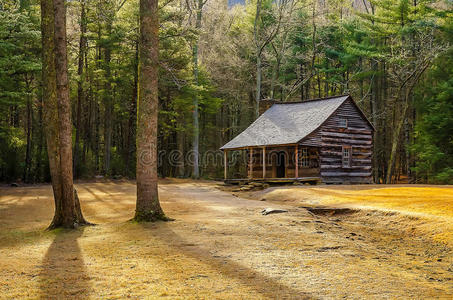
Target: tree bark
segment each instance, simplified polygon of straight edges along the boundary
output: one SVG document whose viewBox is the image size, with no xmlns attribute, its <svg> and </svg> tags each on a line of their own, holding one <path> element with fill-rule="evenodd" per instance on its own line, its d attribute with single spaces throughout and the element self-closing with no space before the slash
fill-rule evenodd
<svg viewBox="0 0 453 300">
<path fill-rule="evenodd" d="M 43 87 L 43 115 L 50 172 L 55 204 L 55 212 L 50 228 L 55 227 L 62 222 L 61 203 L 61 199 L 62 195 L 59 170 L 60 166 L 60 161 L 58 141 L 59 140 L 58 123 L 58 113 L 56 89 L 55 59 L 54 30 L 54 21 L 53 0 L 41 0 L 41 20 L 43 59 L 42 75 Z"/>
<path fill-rule="evenodd" d="M 73 186 L 72 169 L 72 127 L 70 119 L 70 106 L 66 49 L 66 13 L 64 0 L 41 0 L 42 26 L 43 60 L 43 100 L 44 104 L 43 111 L 51 177 L 55 203 L 55 214 L 49 229 L 60 227 L 74 228 L 80 225 L 88 224 L 82 214 L 79 201 Z"/>
<path fill-rule="evenodd" d="M 185 175 L 185 159 L 184 153 L 185 135 L 185 131 L 182 129 L 184 125 L 184 119 L 183 117 L 179 117 L 180 121 L 179 121 L 181 128 L 178 128 L 180 129 L 176 131 L 176 136 L 178 152 L 178 156 L 177 171 L 178 177 L 183 178 Z"/>
<path fill-rule="evenodd" d="M 43 122 L 42 95 L 40 100 L 39 98 L 38 111 L 38 138 L 37 149 L 35 158 L 36 162 L 34 176 L 34 182 L 38 182 L 42 181 L 42 159 L 43 137 Z"/>
<path fill-rule="evenodd" d="M 194 154 L 193 165 L 192 178 L 199 178 L 199 134 L 200 130 L 199 125 L 199 112 L 198 93 L 195 93 L 193 100 L 193 144 L 192 149 Z M 194 82 L 197 87 L 199 84 L 198 55 L 199 31 L 201 28 L 202 12 L 203 4 L 203 0 L 198 0 L 197 5 L 197 9 L 196 22 L 195 27 L 198 33 L 193 49 L 193 70 Z"/>
<path fill-rule="evenodd" d="M 258 41 L 259 37 L 258 36 L 258 30 L 259 24 L 258 24 L 260 16 L 261 10 L 261 0 L 258 0 L 257 2 L 255 18 L 254 23 L 254 38 L 256 50 L 256 80 L 255 103 L 255 118 L 259 118 L 259 103 L 261 99 L 261 81 L 262 77 L 261 62 L 261 56 L 262 48 Z"/>
<path fill-rule="evenodd" d="M 146 221 L 167 220 L 159 202 L 158 194 L 157 153 L 157 132 L 158 110 L 158 31 L 159 27 L 158 16 L 158 0 L 140 0 L 140 34 L 139 57 L 139 80 L 137 126 L 137 168 L 136 172 L 137 182 L 137 194 L 136 211 L 134 219 L 137 221 Z"/>
<path fill-rule="evenodd" d="M 73 227 L 77 221 L 75 218 L 75 209 L 72 164 L 72 129 L 70 117 L 71 111 L 69 92 L 68 72 L 67 65 L 66 38 L 66 10 L 64 0 L 54 0 L 55 46 L 55 69 L 57 90 L 58 108 L 58 114 L 59 118 L 58 123 L 60 134 L 59 138 L 60 156 L 60 164 L 62 195 L 62 208 L 63 219 L 62 224 L 66 227 Z"/>
<path fill-rule="evenodd" d="M 29 90 L 29 95 L 27 96 L 26 109 L 27 114 L 26 135 L 27 133 L 26 141 L 27 139 L 26 148 L 26 154 L 24 171 L 23 178 L 24 182 L 28 183 L 30 180 L 30 176 L 32 160 L 31 154 L 32 148 L 32 113 L 33 115 L 32 108 L 32 101 L 31 96 Z"/>
<path fill-rule="evenodd" d="M 104 172 L 106 176 L 110 175 L 111 145 L 112 147 L 112 126 L 113 108 L 113 104 L 111 92 L 112 87 L 111 84 L 111 70 L 110 66 L 111 60 L 111 52 L 110 45 L 107 45 L 104 50 L 105 77 L 104 94 L 104 109 L 105 107 L 104 116 Z M 107 36 L 111 37 L 112 26 L 110 17 L 107 26 Z"/>
<path fill-rule="evenodd" d="M 74 175 L 77 179 L 78 175 L 78 163 L 80 159 L 80 138 L 82 127 L 81 121 L 82 107 L 82 102 L 84 101 L 83 78 L 84 69 L 83 71 L 84 64 L 84 60 L 86 43 L 86 29 L 85 8 L 85 4 L 84 0 L 81 0 L 81 6 L 80 29 L 79 50 L 78 65 L 78 69 L 77 73 L 79 78 L 78 79 L 78 93 L 77 104 L 76 127 L 76 135 L 75 140 L 73 165 L 74 171 Z"/>
<path fill-rule="evenodd" d="M 261 87 L 262 71 L 261 58 L 261 54 L 258 54 L 256 60 L 256 85 L 255 104 L 255 118 L 258 118 L 259 116 L 259 105 L 261 98 Z"/>
<path fill-rule="evenodd" d="M 401 114 L 400 119 L 394 132 L 392 140 L 392 144 L 389 162 L 388 163 L 386 178 L 386 183 L 388 184 L 392 183 L 392 179 L 393 171 L 395 166 L 397 151 L 399 144 L 399 140 L 405 120 L 408 108 L 408 103 L 404 103 L 404 105 L 403 110 Z"/>
<path fill-rule="evenodd" d="M 138 59 L 139 53 L 138 40 L 136 43 L 136 50 L 134 64 L 134 82 L 132 100 L 129 106 L 129 116 L 127 128 L 128 128 L 127 133 L 126 152 L 125 165 L 125 169 L 126 176 L 130 177 L 130 172 L 131 166 L 130 166 L 135 150 L 135 145 L 134 140 L 135 142 L 136 122 L 137 108 L 136 103 L 137 105 L 138 81 Z"/>
</svg>

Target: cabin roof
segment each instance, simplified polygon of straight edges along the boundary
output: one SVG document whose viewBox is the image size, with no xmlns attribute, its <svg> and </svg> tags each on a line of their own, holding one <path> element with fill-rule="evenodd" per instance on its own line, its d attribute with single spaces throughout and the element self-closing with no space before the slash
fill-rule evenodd
<svg viewBox="0 0 453 300">
<path fill-rule="evenodd" d="M 288 102 L 276 103 L 267 110 L 247 128 L 242 132 L 222 147 L 219 149 L 234 149 L 248 147 L 293 144 L 297 143 L 321 126 L 350 96 L 347 95 L 311 100 L 301 102 Z M 363 113 L 360 114 L 366 119 Z"/>
</svg>

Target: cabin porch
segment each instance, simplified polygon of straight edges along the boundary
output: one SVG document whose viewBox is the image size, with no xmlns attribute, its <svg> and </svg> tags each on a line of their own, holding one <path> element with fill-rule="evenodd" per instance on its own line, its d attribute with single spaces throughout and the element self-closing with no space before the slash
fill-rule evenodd
<svg viewBox="0 0 453 300">
<path fill-rule="evenodd" d="M 297 145 L 284 145 L 278 146 L 274 146 L 250 147 L 239 149 L 224 150 L 225 166 L 224 179 L 225 183 L 238 184 L 253 182 L 279 183 L 302 182 L 316 183 L 321 181 L 319 163 L 319 148 Z M 228 177 L 228 152 L 241 149 L 245 155 L 245 159 L 246 167 L 243 173 L 238 176 Z"/>
</svg>

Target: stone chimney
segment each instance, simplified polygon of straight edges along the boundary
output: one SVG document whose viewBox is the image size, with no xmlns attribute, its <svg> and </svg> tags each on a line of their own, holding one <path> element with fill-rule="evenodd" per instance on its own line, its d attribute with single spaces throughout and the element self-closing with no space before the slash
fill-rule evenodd
<svg viewBox="0 0 453 300">
<path fill-rule="evenodd" d="M 259 103 L 259 115 L 261 115 L 275 103 L 279 103 L 280 101 L 273 99 L 261 99 Z"/>
</svg>

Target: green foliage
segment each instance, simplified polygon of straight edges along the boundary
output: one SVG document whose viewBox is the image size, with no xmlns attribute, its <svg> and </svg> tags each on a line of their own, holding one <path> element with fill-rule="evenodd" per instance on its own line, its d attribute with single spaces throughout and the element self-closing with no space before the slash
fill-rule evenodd
<svg viewBox="0 0 453 300">
<path fill-rule="evenodd" d="M 193 129 L 193 98 L 198 97 L 201 153 L 216 150 L 254 120 L 257 54 L 261 51 L 262 84 L 261 97 L 293 101 L 347 93 L 352 94 L 379 131 L 375 141 L 377 169 L 380 177 L 385 173 L 394 129 L 404 105 L 399 99 L 407 87 L 399 88 L 405 78 L 426 61 L 429 67 L 411 92 L 406 132 L 399 140 L 397 165 L 404 174 L 408 168 L 404 165 L 414 157 L 415 161 L 411 166 L 420 182 L 452 183 L 452 149 L 452 50 L 444 52 L 452 44 L 451 4 L 428 0 L 382 0 L 356 1 L 353 9 L 350 1 L 341 0 L 319 1 L 286 1 L 254 0 L 228 9 L 222 0 L 209 0 L 204 7 L 201 28 L 195 29 L 195 1 L 167 1 L 159 3 L 159 91 L 158 148 L 164 152 L 163 161 L 168 161 L 167 154 L 176 149 L 187 153 L 191 148 Z M 82 177 L 90 177 L 103 173 L 105 153 L 104 144 L 105 121 L 108 116 L 112 120 L 111 175 L 135 177 L 135 145 L 138 45 L 138 1 L 68 1 L 68 52 L 74 132 L 79 134 L 79 162 L 75 173 Z M 28 145 L 31 152 L 30 171 L 34 180 L 48 180 L 45 145 L 42 132 L 41 99 L 40 87 L 41 49 L 38 1 L 7 1 L 0 3 L 0 180 L 15 180 L 22 177 L 27 165 L 25 158 Z M 87 24 L 83 73 L 78 75 L 80 24 Z M 202 165 L 201 177 L 220 177 L 223 171 L 220 166 Z M 199 84 L 194 84 L 193 65 L 195 40 L 199 42 Z M 176 167 L 164 164 L 158 169 L 162 176 L 175 176 Z M 79 92 L 81 86 L 81 125 L 77 128 Z M 257 2 L 261 4 L 260 15 L 256 18 Z M 82 4 L 86 13 L 83 19 L 81 12 Z M 31 106 L 31 113 L 28 119 L 27 110 Z M 32 134 L 27 145 L 27 133 Z"/>
<path fill-rule="evenodd" d="M 0 153 L 2 154 L 0 157 L 0 178 L 3 178 L 3 180 L 14 181 L 21 178 L 24 165 L 25 143 L 25 139 L 23 130 L 19 128 L 0 127 Z"/>
<path fill-rule="evenodd" d="M 417 163 L 414 169 L 417 173 L 428 182 L 453 184 L 453 72 L 453 48 L 451 45 L 449 51 L 440 57 L 438 59 L 428 75 L 427 80 L 423 86 L 419 88 L 417 95 L 417 110 L 420 115 L 416 127 L 416 138 L 414 143 L 411 148 L 417 157 Z M 444 33 L 444 39 L 452 45 L 453 39 L 453 24 L 447 24 Z"/>
<path fill-rule="evenodd" d="M 36 13 L 36 7 L 24 1 L 20 3 L 7 1 L 0 6 L 0 180 L 16 180 L 21 178 L 25 166 L 26 130 L 21 124 L 26 102 L 39 96 L 38 90 L 41 65 L 40 58 L 40 50 L 41 46 L 39 20 Z"/>
</svg>

